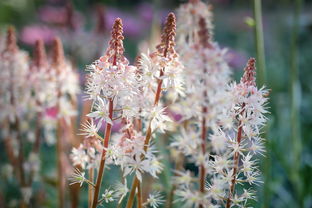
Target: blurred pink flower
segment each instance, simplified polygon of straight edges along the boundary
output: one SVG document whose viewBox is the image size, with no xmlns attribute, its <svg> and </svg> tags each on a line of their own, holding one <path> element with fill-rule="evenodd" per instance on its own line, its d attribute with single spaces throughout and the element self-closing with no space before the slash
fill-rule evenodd
<svg viewBox="0 0 312 208">
<path fill-rule="evenodd" d="M 175 112 L 169 108 L 165 108 L 167 109 L 165 111 L 168 116 L 176 122 L 180 121 L 181 120 L 183 116 L 182 115 Z"/>
<path fill-rule="evenodd" d="M 44 22 L 48 23 L 57 24 L 65 24 L 67 19 L 66 10 L 66 8 L 64 7 L 60 7 L 44 6 L 39 9 L 39 19 Z"/>
<path fill-rule="evenodd" d="M 24 27 L 21 33 L 21 37 L 20 38 L 23 43 L 33 45 L 35 44 L 36 40 L 42 39 L 44 42 L 48 44 L 51 43 L 55 36 L 55 32 L 51 29 L 45 26 L 37 25 L 32 25 Z"/>
<path fill-rule="evenodd" d="M 243 69 L 245 65 L 246 61 L 247 63 L 248 58 L 245 53 L 231 49 L 229 49 L 226 55 L 226 59 L 228 63 L 232 68 L 237 69 Z"/>
<path fill-rule="evenodd" d="M 46 108 L 45 115 L 49 117 L 54 118 L 56 119 L 57 117 L 58 112 L 58 108 L 56 107 L 51 107 L 47 109 Z"/>
<path fill-rule="evenodd" d="M 153 9 L 152 5 L 148 3 L 143 3 L 138 6 L 138 13 L 141 18 L 147 23 L 150 23 L 153 19 L 154 12 Z"/>
<path fill-rule="evenodd" d="M 67 4 L 67 5 L 63 7 L 59 7 L 45 6 L 40 8 L 39 11 L 39 19 L 44 22 L 51 24 L 53 24 L 65 26 L 69 27 L 72 29 L 76 29 L 81 25 L 82 25 L 84 20 L 81 14 L 74 10 L 73 6 L 71 4 Z"/>
</svg>

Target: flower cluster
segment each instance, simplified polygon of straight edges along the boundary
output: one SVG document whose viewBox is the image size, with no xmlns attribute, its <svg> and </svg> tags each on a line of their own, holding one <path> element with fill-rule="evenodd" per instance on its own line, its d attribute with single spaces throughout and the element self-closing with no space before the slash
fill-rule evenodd
<svg viewBox="0 0 312 208">
<path fill-rule="evenodd" d="M 259 183 L 259 174 L 256 163 L 253 159 L 253 154 L 263 154 L 264 149 L 262 145 L 263 139 L 259 136 L 261 127 L 265 124 L 266 120 L 264 114 L 268 112 L 264 108 L 266 101 L 265 95 L 268 91 L 263 88 L 257 89 L 255 83 L 255 72 L 254 59 L 250 59 L 246 68 L 244 76 L 239 84 L 231 81 L 231 74 L 226 59 L 226 49 L 221 49 L 218 44 L 212 41 L 212 32 L 211 15 L 207 5 L 197 1 L 191 1 L 179 7 L 178 16 L 184 16 L 178 23 L 181 29 L 185 23 L 191 21 L 192 29 L 183 32 L 182 28 L 179 34 L 178 51 L 185 66 L 184 74 L 187 78 L 185 96 L 170 108 L 182 116 L 180 130 L 180 134 L 176 136 L 170 146 L 179 153 L 173 155 L 177 163 L 181 163 L 180 154 L 184 155 L 186 162 L 194 163 L 198 168 L 198 181 L 187 171 L 180 169 L 176 170 L 175 183 L 178 187 L 176 193 L 180 201 L 184 201 L 188 207 L 196 206 L 205 207 L 218 207 L 224 204 L 228 207 L 233 205 L 246 206 L 248 199 L 254 199 L 252 189 L 246 189 L 241 193 L 236 192 L 235 185 L 246 182 L 250 184 Z M 206 8 L 205 13 L 200 12 L 202 8 Z M 191 10 L 197 6 L 201 8 Z M 242 140 L 245 136 L 249 139 Z M 238 166 L 242 162 L 242 167 Z M 189 11 L 188 15 L 184 14 Z M 183 183 L 180 181 L 188 181 Z"/>
<path fill-rule="evenodd" d="M 136 67 L 129 65 L 128 61 L 123 54 L 124 50 L 123 45 L 122 26 L 121 19 L 117 19 L 113 27 L 112 38 L 109 43 L 109 47 L 104 56 L 97 60 L 86 69 L 90 72 L 88 76 L 87 89 L 88 98 L 93 100 L 93 104 L 96 110 L 88 116 L 95 118 L 100 118 L 108 122 L 112 123 L 109 117 L 108 108 L 107 108 L 109 100 L 114 101 L 114 109 L 120 109 L 120 116 L 129 119 L 135 115 L 138 111 L 137 106 L 135 106 L 134 98 L 138 93 L 138 89 L 137 85 L 138 81 L 136 74 Z"/>
<path fill-rule="evenodd" d="M 28 80 L 29 72 L 28 56 L 26 52 L 18 49 L 15 36 L 14 30 L 11 26 L 8 30 L 5 48 L 1 53 L 1 57 L 0 66 L 1 70 L 0 74 L 1 78 L 1 85 L 0 91 L 1 95 L 0 104 L 2 111 L 0 117 L 1 122 L 7 120 L 11 123 L 15 123 L 17 119 L 22 120 L 22 118 L 26 113 L 28 108 L 27 104 L 29 100 L 30 96 L 30 88 Z"/>
<path fill-rule="evenodd" d="M 255 198 L 251 189 L 245 190 L 241 193 L 235 190 L 235 186 L 239 184 L 247 183 L 251 185 L 260 183 L 260 173 L 257 166 L 257 155 L 263 155 L 264 151 L 263 140 L 260 135 L 261 128 L 265 125 L 266 119 L 264 115 L 267 111 L 265 106 L 267 102 L 268 91 L 263 86 L 260 90 L 256 87 L 255 78 L 255 59 L 251 58 L 245 68 L 243 76 L 239 84 L 234 84 L 230 85 L 229 91 L 232 96 L 232 105 L 228 113 L 229 117 L 231 117 L 233 121 L 233 128 L 229 131 L 226 134 L 229 139 L 228 145 L 229 149 L 227 154 L 224 154 L 228 161 L 231 161 L 231 165 L 227 169 L 223 169 L 226 174 L 232 179 L 229 182 L 230 185 L 227 194 L 226 206 L 230 207 L 233 205 L 242 206 L 246 206 L 248 199 L 252 199 Z"/>
<path fill-rule="evenodd" d="M 51 137 L 54 141 L 56 136 L 54 132 L 58 118 L 63 118 L 69 121 L 76 112 L 74 104 L 79 89 L 78 76 L 68 64 L 61 65 L 60 62 L 56 64 L 55 59 L 50 64 L 47 58 L 42 40 L 37 40 L 35 46 L 33 59 L 31 60 L 27 53 L 18 48 L 13 27 L 9 27 L 5 44 L 0 56 L 0 79 L 1 77 L 0 90 L 1 97 L 0 102 L 0 106 L 2 110 L 0 117 L 1 133 L 3 136 L 8 156 L 18 178 L 21 192 L 24 198 L 24 203 L 28 204 L 32 194 L 32 190 L 31 185 L 34 180 L 40 180 L 39 176 L 40 164 L 39 152 L 42 138 L 47 138 Z M 70 106 L 70 113 L 66 114 L 63 106 Z M 56 114 L 52 116 L 50 113 L 51 109 L 56 109 Z M 31 147 L 26 155 L 25 146 Z M 57 73 L 56 68 L 62 69 L 62 73 Z M 59 60 L 60 55 L 55 55 Z M 41 130 L 45 130 L 43 135 Z"/>
<path fill-rule="evenodd" d="M 33 53 L 34 58 L 32 63 L 30 67 L 31 73 L 30 77 L 30 81 L 32 84 L 32 92 L 33 92 L 31 100 L 34 102 L 33 106 L 36 106 L 36 110 L 39 112 L 43 112 L 47 109 L 56 106 L 57 100 L 57 84 L 55 80 L 57 78 L 54 75 L 55 71 L 51 70 L 47 59 L 43 41 L 41 40 L 37 40 L 35 46 L 34 55 Z"/>
<path fill-rule="evenodd" d="M 76 98 L 78 93 L 80 92 L 78 74 L 74 70 L 72 64 L 70 64 L 68 60 L 65 59 L 64 54 L 63 47 L 61 42 L 59 38 L 56 38 L 53 43 L 53 56 L 50 70 L 52 71 L 57 87 L 58 110 L 58 114 L 57 118 L 64 118 L 69 123 L 69 119 L 77 114 L 75 104 L 76 106 Z"/>
<path fill-rule="evenodd" d="M 152 53 L 145 54 L 141 54 L 137 61 L 136 66 L 131 66 L 123 54 L 124 50 L 123 45 L 122 24 L 121 19 L 117 18 L 112 30 L 112 37 L 105 55 L 86 68 L 89 72 L 87 83 L 87 99 L 93 100 L 92 111 L 88 114 L 89 120 L 83 127 L 82 133 L 85 137 L 85 143 L 72 150 L 71 157 L 75 165 L 79 166 L 83 169 L 97 169 L 99 174 L 96 181 L 93 202 L 100 203 L 96 200 L 99 196 L 100 182 L 104 169 L 104 165 L 111 165 L 120 166 L 124 177 L 130 174 L 135 174 L 135 179 L 142 183 L 143 177 L 143 173 L 147 173 L 156 178 L 163 168 L 156 151 L 154 147 L 150 145 L 151 134 L 157 131 L 164 132 L 166 129 L 166 123 L 172 120 L 165 114 L 165 109 L 160 103 L 160 99 L 162 92 L 169 91 L 177 91 L 176 98 L 182 93 L 183 80 L 181 74 L 183 68 L 178 59 L 178 56 L 174 48 L 175 24 L 175 17 L 171 12 L 168 16 L 161 42 L 157 47 L 157 51 Z M 114 134 L 111 142 L 110 140 L 111 129 L 116 120 L 121 120 L 122 128 L 119 134 Z M 152 195 L 146 203 L 156 208 L 161 202 L 158 193 L 157 196 Z M 99 201 L 109 203 L 113 198 L 107 199 L 107 194 L 111 195 L 114 193 L 107 190 Z M 101 137 L 99 131 L 104 123 L 106 123 L 106 129 L 104 138 Z M 119 195 L 119 204 L 127 192 Z M 147 127 L 145 133 L 142 128 L 142 124 Z M 132 187 L 136 188 L 134 184 Z"/>
<path fill-rule="evenodd" d="M 207 28 L 209 32 L 209 36 L 212 37 L 213 26 L 212 21 L 213 16 L 212 11 L 212 6 L 203 2 L 200 0 L 191 0 L 187 3 L 185 3 L 180 6 L 177 11 L 177 18 L 179 22 L 183 23 L 184 24 L 179 24 L 177 25 L 177 29 L 178 39 L 177 37 L 178 49 L 180 44 L 190 43 L 191 45 L 199 39 L 199 34 L 197 33 L 199 29 L 200 25 L 198 24 L 197 24 L 201 18 L 203 18 L 205 22 Z"/>
<path fill-rule="evenodd" d="M 261 130 L 266 121 L 264 114 L 268 112 L 265 108 L 267 90 L 257 88 L 255 82 L 255 60 L 250 58 L 240 83 L 232 82 L 230 69 L 226 61 L 226 49 L 221 48 L 213 39 L 210 7 L 199 1 L 191 1 L 179 8 L 178 35 L 177 52 L 175 48 L 176 22 L 174 14 L 170 13 L 167 18 L 160 42 L 155 52 L 140 53 L 133 67 L 124 55 L 122 20 L 117 18 L 113 26 L 109 46 L 104 55 L 87 67 L 88 74 L 87 81 L 86 96 L 92 103 L 87 122 L 82 125 L 81 133 L 85 138 L 81 145 L 72 149 L 71 159 L 80 172 L 74 174 L 73 183 L 88 183 L 90 191 L 89 202 L 94 207 L 103 203 L 118 201 L 120 205 L 129 192 L 127 207 L 131 207 L 136 194 L 138 206 L 157 207 L 164 202 L 160 192 L 151 193 L 144 201 L 142 193 L 143 176 L 148 173 L 156 180 L 164 167 L 160 161 L 162 157 L 151 142 L 157 133 L 163 133 L 170 128 L 169 122 L 173 123 L 170 114 L 177 114 L 182 118 L 176 123 L 174 137 L 169 147 L 177 167 L 173 178 L 174 188 L 171 192 L 188 207 L 217 207 L 248 206 L 248 199 L 254 199 L 253 191 L 244 187 L 245 182 L 251 185 L 259 183 L 259 173 L 255 159 L 257 154 L 264 154 L 263 140 L 260 136 Z M 120 168 L 123 180 L 112 188 L 107 188 L 100 192 L 104 171 L 115 165 Z M 183 169 L 184 162 L 192 163 L 197 167 L 198 173 Z M 126 180 L 128 175 L 134 175 L 131 190 Z M 120 130 L 112 135 L 112 128 L 116 126 L 120 124 Z M 104 136 L 100 131 L 105 124 Z"/>
</svg>

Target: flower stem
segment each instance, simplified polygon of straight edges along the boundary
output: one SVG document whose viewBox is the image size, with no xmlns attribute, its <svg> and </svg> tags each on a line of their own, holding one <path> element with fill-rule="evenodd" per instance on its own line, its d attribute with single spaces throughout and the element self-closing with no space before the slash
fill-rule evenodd
<svg viewBox="0 0 312 208">
<path fill-rule="evenodd" d="M 207 112 L 207 108 L 205 107 L 204 106 L 202 112 L 203 110 L 202 127 L 202 132 L 201 136 L 202 142 L 201 146 L 202 154 L 205 155 L 206 149 L 206 142 L 205 142 L 207 134 L 206 122 L 205 115 Z M 205 192 L 205 184 L 206 172 L 205 168 L 203 164 L 201 164 L 200 167 L 200 177 L 199 175 L 200 181 L 199 179 L 200 185 L 200 192 L 204 194 Z M 204 206 L 201 204 L 198 206 L 201 208 Z"/>
<path fill-rule="evenodd" d="M 112 125 L 109 123 L 107 123 L 106 126 L 106 130 L 104 140 L 104 147 L 102 152 L 100 165 L 97 177 L 94 193 L 93 199 L 92 208 L 96 208 L 97 207 L 99 194 L 102 181 L 102 179 L 104 171 L 106 151 L 108 146 L 110 137 L 111 135 L 111 131 Z M 110 99 L 109 102 L 109 118 L 112 119 L 113 113 L 113 99 Z"/>
<path fill-rule="evenodd" d="M 257 82 L 261 87 L 265 82 L 266 77 L 265 60 L 264 40 L 263 33 L 262 12 L 261 5 L 261 0 L 254 0 L 254 8 L 255 28 L 255 36 L 256 42 L 255 40 L 256 45 L 257 63 L 257 70 L 258 68 L 257 76 L 258 82 Z"/>
<path fill-rule="evenodd" d="M 264 43 L 263 31 L 262 16 L 262 10 L 261 1 L 259 0 L 254 0 L 254 12 L 255 26 L 254 30 L 255 38 L 256 49 L 257 59 L 257 70 L 258 82 L 259 86 L 263 86 L 266 82 L 266 71 Z M 263 199 L 263 203 L 262 207 L 268 207 L 270 192 L 269 183 L 270 185 L 270 167 L 271 165 L 270 148 L 269 140 L 267 140 L 265 144 L 268 156 L 264 161 L 263 171 L 264 177 Z"/>
<path fill-rule="evenodd" d="M 90 183 L 88 186 L 88 208 L 91 208 L 92 206 L 92 201 L 94 192 L 94 188 Z M 89 179 L 93 184 L 94 180 L 94 168 L 90 168 L 89 173 Z"/>
<path fill-rule="evenodd" d="M 138 185 L 139 181 L 136 176 L 135 178 L 134 176 L 133 184 L 132 182 L 132 187 L 130 193 L 127 203 L 126 208 L 131 208 L 133 204 L 134 200 L 135 193 L 137 185 Z"/>
<path fill-rule="evenodd" d="M 235 152 L 234 157 L 234 166 L 233 170 L 232 179 L 229 192 L 229 196 L 228 196 L 226 204 L 226 208 L 230 208 L 231 206 L 231 198 L 233 197 L 236 181 L 237 173 L 240 157 L 240 156 L 239 152 Z M 236 143 L 237 142 L 239 146 L 240 145 L 242 137 L 242 123 L 243 122 L 239 121 L 238 126 L 238 130 L 236 139 Z M 240 115 L 244 114 L 245 104 L 244 102 L 241 107 L 242 111 L 241 110 Z"/>
<path fill-rule="evenodd" d="M 300 23 L 300 16 L 303 6 L 304 1 L 300 0 L 296 0 L 294 3 L 294 7 L 293 26 L 292 30 L 291 51 L 290 67 L 291 97 L 291 130 L 292 156 L 293 160 L 291 162 L 292 164 L 290 169 L 291 171 L 290 179 L 294 187 L 297 197 L 299 207 L 303 207 L 303 187 L 302 180 L 300 177 L 300 172 L 302 148 L 302 139 L 300 115 L 301 95 L 301 88 L 299 76 L 299 53 L 298 46 Z"/>
<path fill-rule="evenodd" d="M 131 208 L 133 204 L 135 193 L 135 191 L 139 183 L 139 181 L 136 176 L 134 178 L 130 194 L 128 200 L 126 208 Z M 150 120 L 146 134 L 146 136 L 144 142 L 144 151 L 146 152 L 148 148 L 150 141 L 152 133 L 151 125 L 151 121 Z M 157 90 L 155 96 L 154 105 L 155 107 L 158 103 L 160 98 L 161 93 L 162 79 L 158 79 L 158 83 Z M 163 76 L 164 72 L 164 70 L 163 68 L 160 72 L 160 77 Z"/>
<path fill-rule="evenodd" d="M 137 186 L 137 191 L 138 191 L 137 195 L 138 203 L 138 208 L 142 208 L 143 207 L 142 196 L 142 191 L 141 182 L 139 182 Z"/>
<path fill-rule="evenodd" d="M 57 173 L 58 181 L 57 185 L 58 189 L 58 206 L 61 208 L 65 207 L 64 206 L 64 200 L 65 202 L 64 196 L 65 192 L 64 187 L 65 184 L 63 172 L 63 160 L 62 156 L 63 152 L 63 130 L 62 125 L 63 127 L 62 120 L 63 119 L 58 119 L 57 124 L 57 142 L 56 146 L 57 154 Z"/>
<path fill-rule="evenodd" d="M 234 194 L 234 192 L 236 181 L 237 174 L 238 168 L 240 157 L 240 156 L 239 152 L 235 152 L 234 157 L 234 165 L 232 178 L 229 192 L 229 196 L 228 196 L 226 204 L 226 208 L 230 208 L 231 206 L 231 200 Z M 238 144 L 239 146 L 241 141 L 242 135 L 242 129 L 241 122 L 239 122 L 239 127 L 236 140 Z"/>
<path fill-rule="evenodd" d="M 162 34 L 162 39 L 161 44 L 156 47 L 158 49 L 162 56 L 166 58 L 170 52 L 170 48 L 173 47 L 174 43 L 175 29 L 175 17 L 173 13 L 170 13 L 167 18 L 166 26 L 165 27 L 163 36 Z M 154 107 L 157 106 L 161 96 L 163 79 L 162 78 L 164 74 L 165 68 L 164 66 L 160 71 L 159 77 L 161 78 L 157 80 L 157 89 L 155 94 Z M 136 188 L 139 183 L 139 181 L 136 176 L 134 179 L 132 186 L 130 195 L 128 199 L 127 206 L 125 207 L 130 208 L 131 208 L 133 204 L 135 192 Z M 144 151 L 146 152 L 149 146 L 150 141 L 151 139 L 152 131 L 151 126 L 152 120 L 150 120 L 146 134 L 144 145 Z M 165 47 L 163 51 L 159 49 L 164 45 L 165 45 Z"/>
</svg>

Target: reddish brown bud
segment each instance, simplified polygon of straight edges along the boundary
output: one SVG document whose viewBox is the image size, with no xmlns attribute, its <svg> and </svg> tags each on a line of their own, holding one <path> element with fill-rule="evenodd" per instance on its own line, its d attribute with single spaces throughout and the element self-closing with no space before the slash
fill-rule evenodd
<svg viewBox="0 0 312 208">
<path fill-rule="evenodd" d="M 58 66 L 62 65 L 65 61 L 64 53 L 63 48 L 63 46 L 61 40 L 57 37 L 56 37 L 53 42 L 53 53 L 52 57 L 53 55 L 52 63 L 54 66 Z"/>
<path fill-rule="evenodd" d="M 123 34 L 123 29 L 122 20 L 119 18 L 117 18 L 112 28 L 111 39 L 109 43 L 109 47 L 107 51 L 106 50 L 106 54 L 109 58 L 110 56 L 109 61 L 113 63 L 113 65 L 116 65 L 117 62 L 122 62 L 126 59 L 125 58 L 123 55 L 124 51 L 123 42 L 124 37 Z"/>
<path fill-rule="evenodd" d="M 256 71 L 255 62 L 256 62 L 255 58 L 250 58 L 247 63 L 246 67 L 244 69 L 244 73 L 242 78 L 241 81 L 242 82 L 249 86 L 256 86 Z"/>
<path fill-rule="evenodd" d="M 43 39 L 38 39 L 40 40 L 37 40 L 35 44 L 35 48 L 33 53 L 34 61 L 34 65 L 37 67 L 43 67 L 47 64 L 47 60 L 46 53 L 43 41 L 41 40 Z"/>
<path fill-rule="evenodd" d="M 16 52 L 18 49 L 16 41 L 16 37 L 15 30 L 13 26 L 10 26 L 7 31 L 7 35 L 6 44 L 5 51 L 14 52 Z"/>
<path fill-rule="evenodd" d="M 176 28 L 176 18 L 174 14 L 174 13 L 171 12 L 167 17 L 166 21 L 161 37 L 161 43 L 157 46 L 156 47 L 159 53 L 166 57 L 169 54 L 175 54 L 174 45 L 175 47 L 175 38 L 176 32 L 175 34 Z"/>
<path fill-rule="evenodd" d="M 208 29 L 207 26 L 205 19 L 202 17 L 200 17 L 199 21 L 198 25 L 199 23 L 199 32 L 198 30 L 199 41 L 202 46 L 202 47 L 206 48 L 210 48 L 212 47 L 211 42 L 211 34 L 210 34 Z"/>
<path fill-rule="evenodd" d="M 141 66 L 142 56 L 141 55 L 137 55 L 135 59 L 134 64 L 135 66 L 140 67 Z"/>
<path fill-rule="evenodd" d="M 136 73 L 137 75 L 141 75 L 142 73 L 142 67 L 141 69 L 142 63 L 142 57 L 143 56 L 139 55 L 135 58 L 134 65 L 135 66 L 137 67 Z"/>
</svg>

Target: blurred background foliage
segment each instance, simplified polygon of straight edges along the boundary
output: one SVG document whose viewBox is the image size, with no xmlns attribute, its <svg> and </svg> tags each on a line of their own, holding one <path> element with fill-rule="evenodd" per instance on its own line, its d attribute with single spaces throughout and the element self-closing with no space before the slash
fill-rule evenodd
<svg viewBox="0 0 312 208">
<path fill-rule="evenodd" d="M 312 69 L 312 0 L 262 0 L 263 25 L 266 65 L 266 86 L 271 89 L 269 106 L 270 110 L 269 123 L 265 134 L 268 139 L 266 157 L 261 160 L 261 167 L 264 173 L 263 178 L 264 184 L 258 187 L 258 201 L 253 206 L 258 207 L 272 207 L 276 208 L 297 207 L 312 208 Z M 113 19 L 120 16 L 124 21 L 126 55 L 133 61 L 137 54 L 139 44 L 144 40 L 149 40 L 153 30 L 152 25 L 159 25 L 169 11 L 174 11 L 183 0 L 152 0 L 148 1 L 128 0 L 73 0 L 71 3 L 74 11 L 72 25 L 66 20 L 66 9 L 67 1 L 57 0 L 0 0 L 0 30 L 4 31 L 8 25 L 15 25 L 19 34 L 19 45 L 26 50 L 31 51 L 34 38 L 41 37 L 49 48 L 54 35 L 62 35 L 68 26 L 77 31 L 83 31 L 83 33 L 75 33 L 68 39 L 63 39 L 67 53 L 79 70 L 83 74 L 85 65 L 91 63 L 96 57 L 83 58 L 75 53 L 67 43 L 72 38 L 79 42 L 80 49 L 86 54 L 97 44 L 95 39 L 88 39 L 82 34 L 91 35 L 97 26 L 97 7 L 104 7 L 104 27 L 103 36 L 108 36 Z M 229 48 L 229 60 L 237 80 L 240 76 L 247 59 L 252 56 L 256 56 L 256 43 L 254 29 L 253 1 L 239 0 L 210 0 L 214 11 L 215 34 L 214 39 L 222 46 Z M 42 175 L 50 176 L 56 159 L 50 156 L 54 151 L 52 147 L 43 147 L 46 149 L 42 153 Z M 47 178 L 47 185 L 38 189 L 45 189 L 45 200 L 43 204 L 47 207 L 56 207 L 56 193 L 53 188 L 53 183 Z M 4 185 L 1 178 L 0 188 L 7 191 L 1 197 L 6 199 L 11 195 L 15 195 L 11 185 Z M 81 205 L 86 205 L 86 194 L 81 194 Z M 165 175 L 160 179 L 170 180 L 170 174 Z M 112 181 L 117 179 L 117 175 L 110 175 Z M 167 151 L 163 145 L 159 145 L 163 152 Z M 75 38 L 75 34 L 81 35 L 81 39 Z M 6 171 L 3 166 L 0 171 Z M 5 157 L 1 152 L 1 158 Z"/>
</svg>

